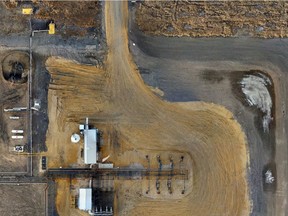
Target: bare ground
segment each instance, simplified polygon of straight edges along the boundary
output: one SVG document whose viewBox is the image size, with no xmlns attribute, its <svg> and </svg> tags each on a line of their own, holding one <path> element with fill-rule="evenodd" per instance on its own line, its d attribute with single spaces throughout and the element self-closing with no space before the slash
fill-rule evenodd
<svg viewBox="0 0 288 216">
<path fill-rule="evenodd" d="M 52 20 L 56 22 L 57 27 L 57 31 L 64 37 L 78 36 L 82 36 L 86 35 L 91 32 L 98 33 L 101 26 L 101 1 L 89 1 L 85 2 L 77 1 L 44 1 L 42 2 L 37 2 L 35 6 L 40 8 L 37 12 L 34 17 L 37 19 L 46 20 Z"/>
<path fill-rule="evenodd" d="M 181 101 L 198 100 L 216 103 L 223 105 L 232 111 L 244 130 L 248 140 L 250 159 L 249 180 L 251 196 L 253 200 L 253 207 L 251 215 L 286 215 L 286 195 L 287 155 L 286 134 L 287 122 L 286 111 L 287 107 L 286 100 L 287 67 L 286 60 L 287 52 L 282 44 L 286 39 L 276 39 L 270 40 L 239 38 L 202 38 L 196 39 L 184 37 L 180 38 L 146 36 L 130 26 L 130 49 L 134 54 L 134 58 L 145 81 L 154 87 L 159 87 L 164 93 L 164 98 L 170 101 Z M 269 87 L 271 95 L 273 95 L 273 106 L 275 110 L 271 130 L 264 134 L 261 121 L 262 117 L 254 116 L 255 110 L 251 113 L 251 108 L 247 108 L 248 104 L 242 96 L 238 97 L 242 90 L 238 87 L 242 72 L 253 70 L 264 71 L 274 83 L 273 88 Z M 277 180 L 267 193 L 266 184 L 258 184 L 264 182 L 262 173 L 274 159 L 276 164 L 277 174 Z M 229 79 L 235 80 L 230 83 Z"/>
<path fill-rule="evenodd" d="M 7 5 L 8 2 L 1 1 L 0 4 L 0 27 L 1 25 L 0 35 L 22 34 L 29 34 L 29 16 L 24 16 L 20 13 L 22 13 L 21 9 L 17 8 L 16 9 L 14 5 L 9 5 L 8 7 L 11 9 L 7 10 Z"/>
<path fill-rule="evenodd" d="M 6 197 L 6 199 L 1 198 L 0 205 L 0 209 L 1 215 L 18 216 L 20 215 L 25 216 L 29 216 L 33 215 L 42 216 L 46 215 L 45 205 L 46 196 L 45 191 L 46 185 L 44 184 L 0 184 L 0 191 L 1 197 Z"/>
<path fill-rule="evenodd" d="M 101 125 L 106 125 L 112 128 L 116 136 L 114 154 L 119 156 L 129 149 L 135 150 L 136 154 L 142 151 L 158 152 L 162 151 L 168 153 L 178 152 L 189 155 L 190 164 L 186 167 L 194 176 L 189 180 L 193 182 L 184 197 L 177 198 L 177 207 L 174 200 L 167 197 L 144 197 L 138 181 L 134 182 L 126 181 L 115 185 L 118 192 L 118 204 L 116 210 L 116 215 L 235 215 L 248 215 L 250 207 L 246 175 L 247 159 L 246 138 L 239 125 L 234 119 L 232 114 L 223 107 L 207 103 L 182 105 L 166 102 L 157 97 L 144 83 L 137 71 L 128 50 L 127 24 L 128 12 L 127 4 L 123 2 L 105 2 L 106 33 L 109 51 L 105 68 L 101 69 L 91 66 L 84 66 L 64 59 L 52 57 L 45 63 L 52 79 L 49 93 L 49 119 L 51 116 L 47 137 L 48 154 L 53 159 L 49 159 L 49 166 L 69 165 L 77 162 L 77 149 L 71 146 L 69 139 L 70 135 L 76 130 L 77 123 L 83 122 L 85 117 L 89 117 L 92 123 L 101 129 Z M 128 157 L 126 164 L 134 163 L 133 157 Z M 113 157 L 115 161 L 117 167 L 117 157 Z M 62 208 L 59 212 L 66 212 Z"/>
<path fill-rule="evenodd" d="M 146 1 L 137 4 L 137 23 L 140 29 L 146 33 L 154 35 L 179 36 L 206 37 L 213 37 L 217 36 L 226 37 L 248 36 L 264 38 L 287 37 L 288 35 L 285 25 L 287 21 L 287 13 L 286 15 L 287 2 L 283 1 Z"/>
<path fill-rule="evenodd" d="M 27 172 L 27 156 L 23 155 L 16 155 L 15 152 L 13 154 L 13 147 L 16 145 L 24 145 L 27 150 L 27 145 L 28 114 L 26 111 L 20 112 L 4 112 L 4 109 L 16 107 L 27 107 L 28 101 L 28 92 L 27 83 L 15 83 L 5 80 L 3 75 L 2 66 L 3 66 L 2 62 L 5 57 L 6 56 L 11 54 L 16 59 L 23 58 L 23 52 L 15 52 L 11 53 L 7 52 L 2 54 L 0 60 L 1 64 L 0 71 L 0 109 L 0 129 L 1 127 L 0 136 L 0 151 L 2 155 L 0 159 L 0 172 Z M 16 130 L 20 130 L 18 129 L 24 130 L 23 139 L 18 139 L 16 140 L 12 139 L 12 135 L 11 130 Z M 18 116 L 20 120 L 12 120 L 8 118 L 11 116 Z"/>
<path fill-rule="evenodd" d="M 56 206 L 59 215 L 81 216 L 86 216 L 90 215 L 86 212 L 82 211 L 77 208 L 75 208 L 75 197 L 70 187 L 72 185 L 76 186 L 76 188 L 83 186 L 83 183 L 81 186 L 81 180 L 74 179 L 72 180 L 70 185 L 70 180 L 71 179 L 67 178 L 56 179 L 57 187 Z M 85 188 L 89 185 L 84 185 Z"/>
<path fill-rule="evenodd" d="M 35 0 L 37 1 L 0 1 L 0 24 L 1 26 L 0 35 L 23 34 L 29 34 L 29 22 L 30 16 L 24 15 L 22 13 L 22 7 L 32 7 L 35 12 L 31 15 L 32 21 L 32 26 L 33 30 L 48 29 L 48 25 L 52 20 L 56 25 L 56 34 L 61 34 L 62 37 L 67 38 L 74 36 L 75 37 L 81 37 L 89 35 L 95 37 L 100 35 L 102 19 L 101 16 L 101 1 L 95 1 L 41 1 Z"/>
</svg>

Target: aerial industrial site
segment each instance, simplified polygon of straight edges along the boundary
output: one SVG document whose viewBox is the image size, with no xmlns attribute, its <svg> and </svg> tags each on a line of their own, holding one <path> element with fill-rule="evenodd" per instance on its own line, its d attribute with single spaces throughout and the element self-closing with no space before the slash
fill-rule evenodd
<svg viewBox="0 0 288 216">
<path fill-rule="evenodd" d="M 287 15 L 288 5 L 287 1 L 198 1 L 182 0 L 160 1 L 147 0 L 111 1 L 89 1 L 9 0 L 0 2 L 0 95 L 0 195 L 0 216 L 202 216 L 288 216 L 287 138 L 288 122 L 286 114 L 288 106 L 287 94 L 288 70 L 288 40 Z"/>
</svg>

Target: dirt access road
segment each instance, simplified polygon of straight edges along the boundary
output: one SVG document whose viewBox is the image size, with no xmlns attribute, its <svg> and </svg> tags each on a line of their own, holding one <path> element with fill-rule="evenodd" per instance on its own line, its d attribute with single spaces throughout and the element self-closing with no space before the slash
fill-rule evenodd
<svg viewBox="0 0 288 216">
<path fill-rule="evenodd" d="M 77 130 L 77 125 L 82 122 L 87 115 L 93 124 L 97 126 L 110 125 L 117 134 L 117 142 L 115 151 L 111 153 L 111 160 L 119 167 L 118 159 L 123 157 L 127 151 L 145 156 L 145 151 L 156 152 L 182 153 L 189 155 L 190 165 L 186 167 L 193 174 L 185 194 L 181 196 L 181 191 L 175 191 L 173 195 L 149 197 L 142 192 L 140 181 L 125 181 L 115 185 L 116 189 L 116 204 L 114 208 L 116 215 L 199 215 L 204 216 L 219 215 L 249 215 L 250 206 L 246 176 L 247 161 L 246 138 L 239 125 L 234 119 L 232 114 L 224 108 L 214 104 L 200 103 L 186 103 L 178 104 L 166 102 L 153 94 L 149 87 L 145 85 L 128 50 L 128 2 L 114 1 L 105 1 L 105 9 L 106 36 L 109 50 L 104 68 L 97 68 L 93 66 L 84 66 L 77 63 L 60 58 L 53 57 L 48 59 L 46 66 L 51 75 L 51 81 L 48 94 L 49 101 L 48 105 L 49 121 L 47 140 L 49 166 L 71 165 L 71 163 L 77 163 L 77 147 L 73 146 L 69 140 L 70 135 Z M 57 210 L 61 216 L 66 214 L 70 206 L 66 205 Z M 125 157 L 126 164 L 134 163 L 133 157 Z"/>
<path fill-rule="evenodd" d="M 136 30 L 131 21 L 130 34 L 130 48 L 134 55 L 134 59 L 140 69 L 146 83 L 163 91 L 163 98 L 170 101 L 186 101 L 197 100 L 211 102 L 223 105 L 231 111 L 239 122 L 248 138 L 250 158 L 250 182 L 253 201 L 253 211 L 251 215 L 287 215 L 287 133 L 287 85 L 287 72 L 288 68 L 287 61 L 288 56 L 287 49 L 287 39 L 272 39 L 266 40 L 251 38 L 192 38 L 150 37 Z M 257 123 L 257 112 L 241 102 L 241 98 L 235 97 L 235 85 L 230 84 L 234 82 L 242 71 L 257 70 L 262 71 L 269 75 L 274 82 L 275 106 L 275 135 L 271 131 L 267 133 L 262 133 Z M 262 171 L 274 159 L 277 172 L 277 185 L 275 190 L 268 191 L 258 182 L 263 182 Z M 210 80 L 205 79 L 203 75 L 208 76 Z"/>
<path fill-rule="evenodd" d="M 167 103 L 154 96 L 150 90 L 145 85 L 137 72 L 128 50 L 127 26 L 128 22 L 128 10 L 126 2 L 108 2 L 105 4 L 106 30 L 107 40 L 110 51 L 108 55 L 107 68 L 111 75 L 111 80 L 115 86 L 113 94 L 117 108 L 123 107 L 123 117 L 131 119 L 135 116 L 144 115 L 140 122 L 153 122 L 147 127 L 140 126 L 131 128 L 127 130 L 125 126 L 120 125 L 120 130 L 132 141 L 135 148 L 148 148 L 185 151 L 187 149 L 193 161 L 192 169 L 194 174 L 194 184 L 190 193 L 184 198 L 179 200 L 179 205 L 174 208 L 171 201 L 158 201 L 146 199 L 136 199 L 137 201 L 131 215 L 147 214 L 162 215 L 173 214 L 192 215 L 246 215 L 249 210 L 245 170 L 243 166 L 246 162 L 245 138 L 238 124 L 237 129 L 234 121 L 224 109 L 218 108 L 219 113 L 225 114 L 220 119 L 214 111 L 212 105 L 203 105 L 202 110 L 200 105 L 184 105 L 187 110 L 174 104 Z M 224 128 L 229 125 L 234 129 L 226 132 Z M 142 132 L 142 142 L 138 140 Z M 203 132 L 203 127 L 207 127 L 207 131 Z M 238 156 L 232 163 L 231 159 Z M 145 134 L 151 135 L 145 139 Z M 123 209 L 123 215 L 128 210 Z M 224 126 L 225 121 L 228 125 Z"/>
</svg>

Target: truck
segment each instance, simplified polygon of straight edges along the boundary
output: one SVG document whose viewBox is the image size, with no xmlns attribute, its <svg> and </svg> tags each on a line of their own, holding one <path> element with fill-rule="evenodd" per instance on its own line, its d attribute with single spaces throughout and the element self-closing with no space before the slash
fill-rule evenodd
<svg viewBox="0 0 288 216">
<path fill-rule="evenodd" d="M 12 149 L 16 152 L 20 152 L 18 153 L 24 152 L 24 146 L 22 145 L 17 145 Z"/>
</svg>

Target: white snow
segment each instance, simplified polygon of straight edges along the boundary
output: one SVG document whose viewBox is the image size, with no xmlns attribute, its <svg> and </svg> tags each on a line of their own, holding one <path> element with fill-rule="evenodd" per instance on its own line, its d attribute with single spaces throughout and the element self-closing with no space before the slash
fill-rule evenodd
<svg viewBox="0 0 288 216">
<path fill-rule="evenodd" d="M 259 109 L 265 114 L 263 118 L 263 124 L 264 132 L 268 132 L 269 130 L 269 125 L 272 120 L 271 113 L 272 105 L 272 101 L 271 96 L 267 88 L 267 85 L 271 85 L 272 84 L 270 79 L 264 75 L 259 73 L 259 76 L 253 75 L 247 75 L 242 79 L 240 83 L 242 90 L 242 91 L 245 95 L 247 101 L 250 106 L 255 106 Z"/>
</svg>

